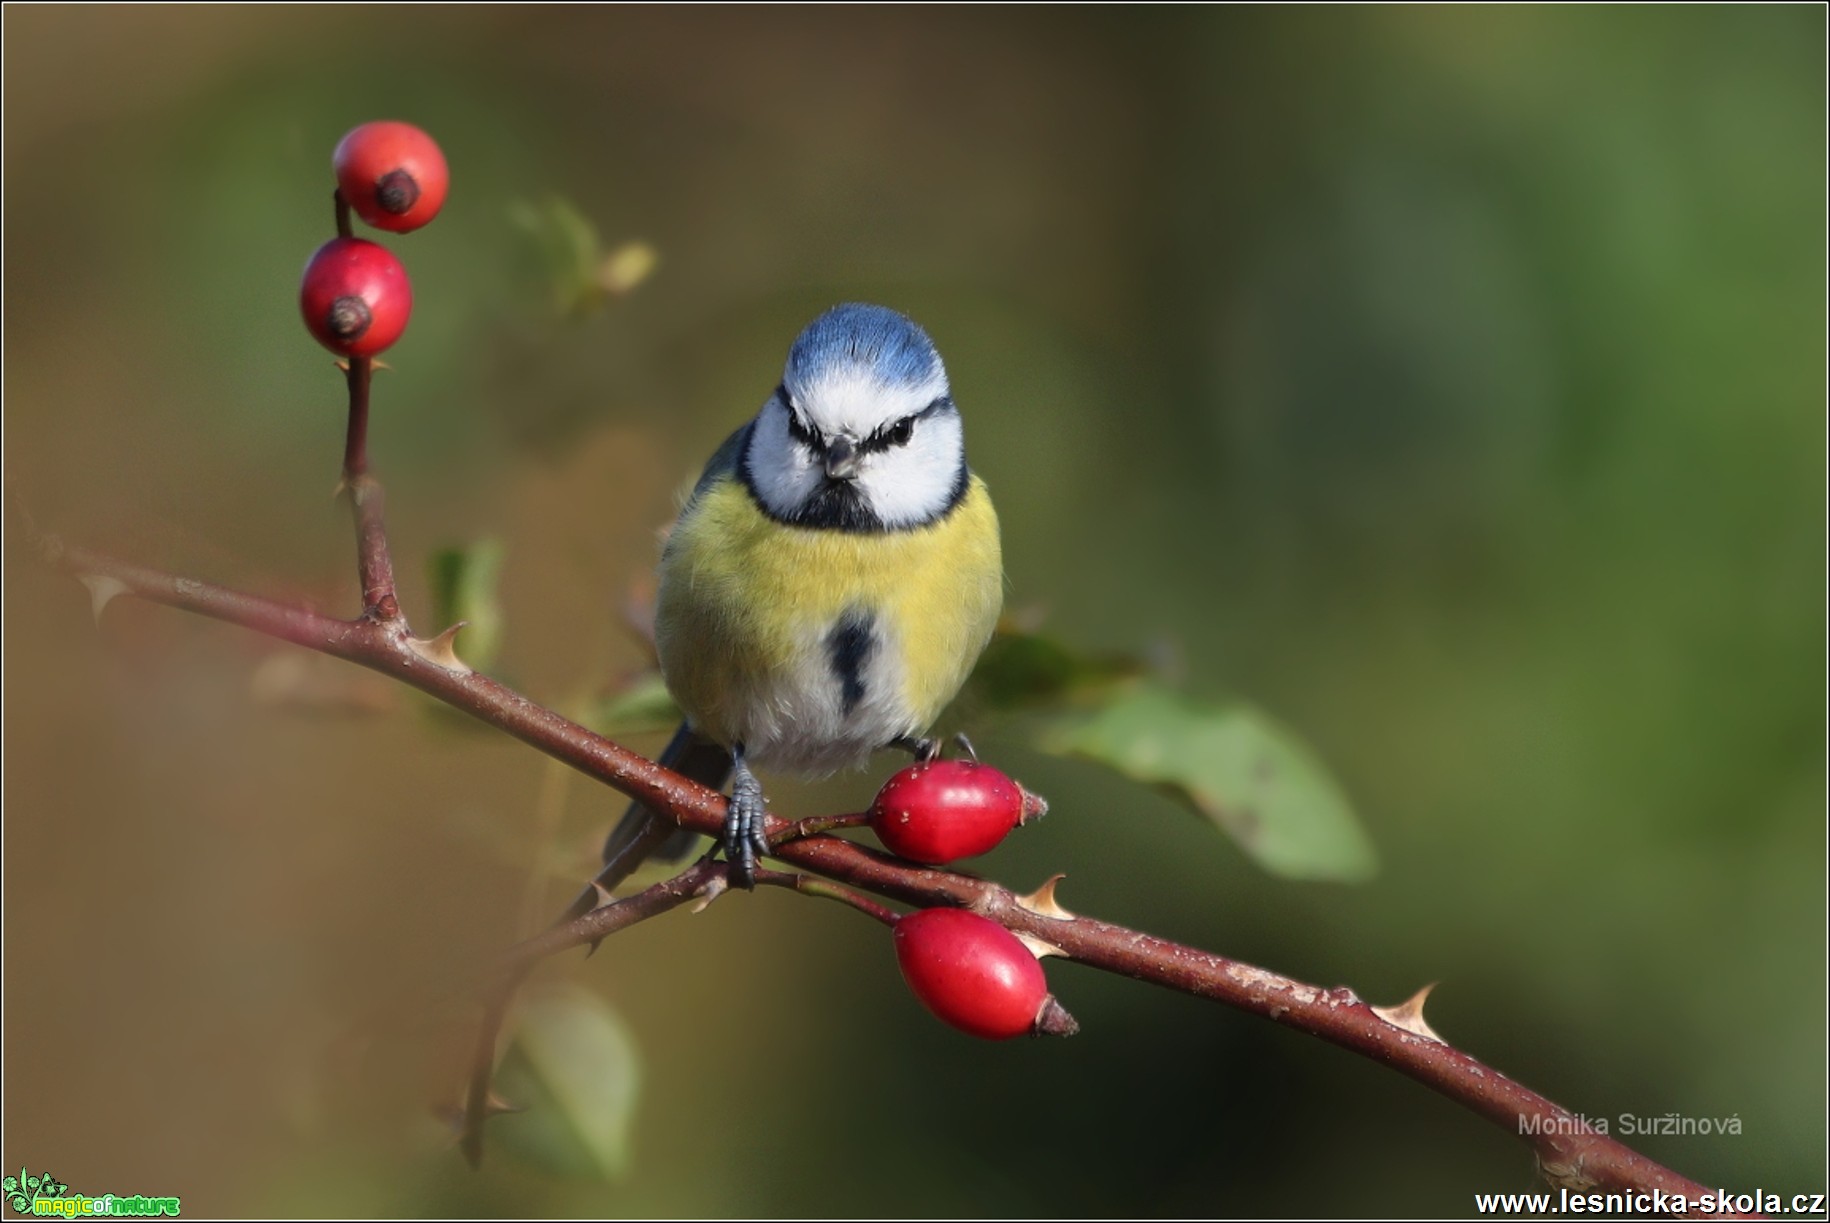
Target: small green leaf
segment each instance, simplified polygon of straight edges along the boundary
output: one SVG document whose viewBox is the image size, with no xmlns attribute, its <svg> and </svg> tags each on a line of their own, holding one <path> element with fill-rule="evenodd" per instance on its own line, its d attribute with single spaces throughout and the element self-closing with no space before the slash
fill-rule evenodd
<svg viewBox="0 0 1830 1223">
<path fill-rule="evenodd" d="M 659 261 L 659 253 L 646 242 L 633 241 L 625 243 L 606 255 L 597 271 L 596 283 L 606 293 L 618 296 L 625 296 L 652 276 Z"/>
<path fill-rule="evenodd" d="M 600 998 L 577 984 L 556 983 L 529 991 L 522 1001 L 514 1042 L 498 1077 L 501 1095 L 526 1111 L 499 1120 L 493 1132 L 504 1146 L 541 1165 L 565 1173 L 608 1180 L 619 1179 L 627 1169 L 632 1118 L 639 1091 L 639 1052 L 619 1015 Z"/>
<path fill-rule="evenodd" d="M 599 278 L 604 265 L 601 239 L 595 226 L 564 197 L 554 196 L 537 203 L 518 201 L 511 205 L 510 220 L 533 238 L 557 311 L 565 315 L 581 315 L 601 305 L 607 293 Z"/>
<path fill-rule="evenodd" d="M 682 714 L 671 696 L 659 671 L 644 671 L 592 706 L 581 720 L 591 729 L 602 735 L 613 737 L 670 730 L 682 720 Z"/>
<path fill-rule="evenodd" d="M 1377 871 L 1376 853 L 1342 790 L 1306 744 L 1262 713 L 1244 704 L 1208 705 L 1186 699 L 1154 683 L 1140 682 L 1099 710 L 1063 716 L 1042 729 L 1040 744 L 1047 751 L 1082 756 L 1105 764 L 1134 779 L 1166 789 L 1212 820 L 1266 870 L 1290 878 L 1343 881 L 1365 880 Z"/>
<path fill-rule="evenodd" d="M 430 579 L 435 621 L 439 631 L 462 620 L 468 625 L 457 637 L 455 648 L 465 663 L 478 670 L 488 670 L 499 652 L 503 634 L 503 617 L 497 591 L 506 548 L 499 539 L 485 538 L 462 548 L 445 548 L 433 553 L 430 562 Z"/>
</svg>

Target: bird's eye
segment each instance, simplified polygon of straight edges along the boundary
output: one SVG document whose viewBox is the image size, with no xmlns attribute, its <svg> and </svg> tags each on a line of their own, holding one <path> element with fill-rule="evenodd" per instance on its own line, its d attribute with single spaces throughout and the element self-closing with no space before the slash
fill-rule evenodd
<svg viewBox="0 0 1830 1223">
<path fill-rule="evenodd" d="M 907 445 L 912 437 L 917 417 L 911 416 L 899 420 L 892 424 L 879 427 L 861 443 L 860 450 L 869 453 L 876 453 Z"/>
</svg>

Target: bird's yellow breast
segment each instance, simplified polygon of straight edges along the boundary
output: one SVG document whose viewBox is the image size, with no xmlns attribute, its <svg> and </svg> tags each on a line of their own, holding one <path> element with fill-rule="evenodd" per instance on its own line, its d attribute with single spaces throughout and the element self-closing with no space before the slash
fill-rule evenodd
<svg viewBox="0 0 1830 1223">
<path fill-rule="evenodd" d="M 788 526 L 764 515 L 740 480 L 730 476 L 700 490 L 669 538 L 662 558 L 656 617 L 657 646 L 668 687 L 698 730 L 727 746 L 739 743 L 762 766 L 815 774 L 856 765 L 893 738 L 923 734 L 963 684 L 994 628 L 1002 603 L 1001 553 L 996 515 L 984 484 L 974 475 L 966 494 L 945 516 L 927 526 L 893 531 L 857 532 Z"/>
</svg>

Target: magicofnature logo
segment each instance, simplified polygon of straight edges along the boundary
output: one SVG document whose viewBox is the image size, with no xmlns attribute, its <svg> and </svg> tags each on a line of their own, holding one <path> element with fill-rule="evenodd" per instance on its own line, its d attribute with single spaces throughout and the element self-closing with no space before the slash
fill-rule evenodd
<svg viewBox="0 0 1830 1223">
<path fill-rule="evenodd" d="M 66 1196 L 68 1186 L 48 1173 L 32 1174 L 22 1165 L 17 1175 L 6 1175 L 1 1185 L 9 1208 L 17 1214 L 70 1219 L 88 1217 L 135 1217 L 178 1216 L 181 1212 L 180 1198 L 174 1196 L 164 1197 L 107 1194 L 95 1197 L 79 1194 Z"/>
</svg>

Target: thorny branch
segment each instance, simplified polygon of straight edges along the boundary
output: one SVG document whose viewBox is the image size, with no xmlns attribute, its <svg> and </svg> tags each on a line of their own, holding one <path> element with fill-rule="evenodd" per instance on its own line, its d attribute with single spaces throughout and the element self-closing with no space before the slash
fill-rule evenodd
<svg viewBox="0 0 1830 1223">
<path fill-rule="evenodd" d="M 1693 1202 L 1714 1193 L 1588 1126 L 1581 1118 L 1439 1039 L 1421 1020 L 1421 995 L 1402 1007 L 1375 1009 L 1344 988 L 1320 988 L 1222 956 L 1063 910 L 1054 901 L 1054 881 L 1026 897 L 996 883 L 914 864 L 820 832 L 783 841 L 806 829 L 770 816 L 773 856 L 802 873 L 763 872 L 757 882 L 839 899 L 884 922 L 894 915 L 865 894 L 922 907 L 963 906 L 1003 924 L 1053 955 L 1254 1013 L 1389 1065 L 1526 1141 L 1551 1183 L 1583 1191 L 1682 1194 Z M 355 520 L 363 609 L 355 619 L 343 620 L 71 545 L 37 531 L 24 513 L 15 516 L 48 563 L 88 585 L 98 611 L 112 597 L 128 595 L 204 615 L 388 674 L 508 734 L 696 831 L 715 838 L 723 828 L 725 797 L 657 765 L 464 665 L 451 646 L 459 624 L 428 640 L 414 637 L 398 604 L 384 523 L 382 486 L 370 472 L 365 446 L 370 361 L 358 358 L 347 367 L 351 410 L 343 468 Z M 696 900 L 706 901 L 723 891 L 724 865 L 707 860 L 637 894 L 572 915 L 509 951 L 484 994 L 486 1016 L 474 1050 L 463 1147 L 473 1161 L 481 1154 L 481 1123 L 498 1108 L 490 1091 L 498 1034 L 514 991 L 537 962 Z"/>
<path fill-rule="evenodd" d="M 1556 1185 L 1599 1191 L 1658 1191 L 1697 1199 L 1713 1192 L 1587 1126 L 1581 1118 L 1444 1042 L 1388 1019 L 1345 989 L 1325 989 L 1182 944 L 1089 918 L 1069 915 L 1053 904 L 1052 887 L 1025 898 L 996 883 L 908 863 L 834 836 L 815 835 L 775 845 L 774 857 L 858 891 L 919 906 L 953 905 L 972 909 L 1089 966 L 1216 1001 L 1290 1026 L 1391 1066 L 1527 1141 L 1546 1177 Z M 464 666 L 451 651 L 448 634 L 430 642 L 413 637 L 399 617 L 338 619 L 64 544 L 52 536 L 37 540 L 45 559 L 108 596 L 130 595 L 218 619 L 386 673 L 457 708 L 709 837 L 723 829 L 724 796 L 679 776 Z M 666 883 L 633 898 L 587 912 L 522 944 L 512 957 L 521 965 L 600 939 L 635 921 L 677 906 L 698 893 L 679 889 L 707 884 L 703 864 Z M 380 538 L 379 486 L 371 476 L 362 478 L 377 494 L 372 501 L 358 500 L 359 539 Z M 790 831 L 790 821 L 769 817 L 772 838 Z"/>
</svg>

